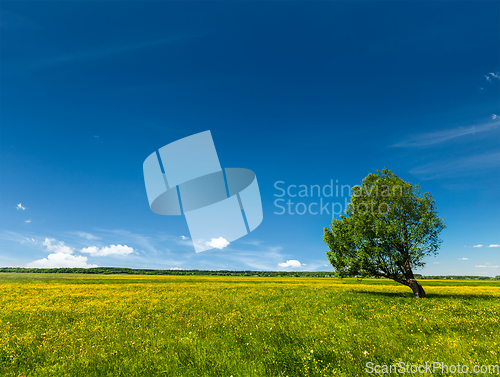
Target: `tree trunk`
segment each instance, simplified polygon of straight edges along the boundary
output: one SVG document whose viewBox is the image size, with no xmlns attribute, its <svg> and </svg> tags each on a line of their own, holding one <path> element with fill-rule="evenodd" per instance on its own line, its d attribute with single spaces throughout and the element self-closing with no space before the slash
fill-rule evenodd
<svg viewBox="0 0 500 377">
<path fill-rule="evenodd" d="M 418 281 L 414 279 L 408 279 L 407 281 L 407 285 L 412 289 L 413 293 L 416 298 L 424 298 L 427 296 L 426 295 L 424 290 Z"/>
</svg>

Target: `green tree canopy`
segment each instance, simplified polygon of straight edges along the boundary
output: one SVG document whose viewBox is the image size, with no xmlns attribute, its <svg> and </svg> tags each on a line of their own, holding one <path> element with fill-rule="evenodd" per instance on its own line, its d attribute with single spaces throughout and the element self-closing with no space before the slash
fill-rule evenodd
<svg viewBox="0 0 500 377">
<path fill-rule="evenodd" d="M 370 174 L 362 180 L 361 185 L 353 187 L 351 200 L 344 214 L 337 219 L 333 219 L 330 228 L 324 228 L 324 241 L 329 247 L 327 255 L 338 276 L 378 276 L 392 279 L 411 288 L 415 297 L 424 298 L 426 293 L 414 277 L 413 270 L 425 266 L 423 260 L 425 256 L 437 254 L 440 243 L 439 234 L 445 228 L 444 219 L 438 216 L 435 203 L 430 193 L 420 193 L 420 185 L 412 185 L 385 168 L 375 174 Z"/>
</svg>

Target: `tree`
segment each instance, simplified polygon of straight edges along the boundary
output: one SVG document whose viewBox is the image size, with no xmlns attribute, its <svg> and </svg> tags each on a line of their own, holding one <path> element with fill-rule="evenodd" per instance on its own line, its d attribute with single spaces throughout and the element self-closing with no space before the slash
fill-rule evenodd
<svg viewBox="0 0 500 377">
<path fill-rule="evenodd" d="M 425 298 L 425 291 L 415 278 L 413 270 L 424 266 L 423 257 L 436 254 L 440 244 L 439 234 L 445 227 L 444 218 L 439 218 L 431 193 L 420 193 L 420 185 L 412 185 L 385 168 L 375 174 L 370 174 L 364 178 L 360 185 L 352 188 L 351 200 L 345 212 L 337 219 L 333 219 L 330 229 L 324 227 L 324 241 L 329 247 L 327 255 L 338 276 L 385 277 L 405 285 L 412 289 L 414 296 L 418 298 Z"/>
</svg>

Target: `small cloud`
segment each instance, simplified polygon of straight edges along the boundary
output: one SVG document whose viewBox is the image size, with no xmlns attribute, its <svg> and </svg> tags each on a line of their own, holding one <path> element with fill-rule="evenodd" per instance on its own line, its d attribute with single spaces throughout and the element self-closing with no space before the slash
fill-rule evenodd
<svg viewBox="0 0 500 377">
<path fill-rule="evenodd" d="M 180 245 L 187 246 L 193 246 L 193 242 L 189 237 L 182 235 L 179 237 L 176 236 L 172 238 L 174 242 Z M 197 243 L 201 245 L 203 244 L 203 241 L 201 241 Z"/>
<path fill-rule="evenodd" d="M 295 267 L 300 267 L 306 264 L 303 264 L 297 260 L 288 260 L 284 263 L 279 263 L 278 265 L 281 267 L 292 267 L 297 268 Z"/>
<path fill-rule="evenodd" d="M 478 265 L 474 267 L 481 268 L 497 268 L 500 266 L 493 266 L 486 264 L 488 265 Z"/>
<path fill-rule="evenodd" d="M 101 238 L 99 237 L 89 233 L 83 232 L 77 231 L 79 232 L 76 232 L 77 235 L 83 238 L 85 238 L 89 240 L 97 240 Z"/>
<path fill-rule="evenodd" d="M 25 223 L 31 223 L 31 219 L 27 220 L 26 219 Z"/>
<path fill-rule="evenodd" d="M 249 240 L 247 241 L 241 241 L 241 243 L 249 245 L 258 246 L 260 246 L 262 243 L 262 241 L 258 240 Z"/>
<path fill-rule="evenodd" d="M 498 244 L 492 244 L 487 247 L 500 247 L 500 245 Z"/>
<path fill-rule="evenodd" d="M 434 264 L 440 264 L 440 262 L 434 262 Z"/>
<path fill-rule="evenodd" d="M 183 268 L 175 267 L 171 268 L 169 269 L 171 270 L 183 270 Z"/>
<path fill-rule="evenodd" d="M 82 61 L 99 60 L 107 57 L 129 53 L 133 53 L 138 50 L 156 46 L 160 47 L 167 44 L 170 44 L 190 38 L 196 37 L 196 35 L 179 35 L 181 36 L 163 37 L 159 39 L 148 40 L 133 44 L 112 46 L 107 46 L 100 49 L 76 51 L 64 55 L 56 56 L 40 61 L 34 61 L 29 68 L 36 69 Z M 2 20 L 3 18 L 3 9 L 2 11 Z"/>
<path fill-rule="evenodd" d="M 226 247 L 230 244 L 225 238 L 221 237 L 217 238 L 212 238 L 211 241 L 207 242 L 206 243 L 207 246 L 211 246 L 213 248 L 222 249 Z"/>
<path fill-rule="evenodd" d="M 500 79 L 500 75 L 498 73 L 494 73 L 490 72 L 490 73 L 484 76 L 488 82 L 492 82 L 492 78 L 496 79 Z"/>
<path fill-rule="evenodd" d="M 493 120 L 500 119 L 500 117 L 498 115 L 494 114 L 492 114 L 492 118 Z"/>
<path fill-rule="evenodd" d="M 459 260 L 468 260 L 468 258 L 459 258 Z"/>
<path fill-rule="evenodd" d="M 130 254 L 134 252 L 133 248 L 126 245 L 111 245 L 108 247 L 101 247 L 93 246 L 81 249 L 80 252 L 89 254 L 92 256 L 99 256 L 120 255 L 124 256 Z"/>
<path fill-rule="evenodd" d="M 44 243 L 43 241 L 43 246 L 45 246 L 47 251 L 57 253 L 72 254 L 74 250 L 75 249 L 65 245 L 62 241 L 56 244 L 52 244 L 52 242 L 56 241 L 55 239 L 51 239 L 45 238 Z"/>
<path fill-rule="evenodd" d="M 484 246 L 480 244 L 472 246 L 475 248 L 479 248 Z"/>
<path fill-rule="evenodd" d="M 20 210 L 25 210 L 26 208 L 22 206 L 22 205 L 20 202 L 19 205 L 18 203 L 16 207 L 18 211 L 19 210 L 22 209 Z"/>
<path fill-rule="evenodd" d="M 466 137 L 470 135 L 495 131 L 500 125 L 499 121 L 493 122 L 489 121 L 483 123 L 469 126 L 443 130 L 429 133 L 412 136 L 410 139 L 392 145 L 392 147 L 426 147 L 447 142 L 453 140 Z"/>
<path fill-rule="evenodd" d="M 500 152 L 487 152 L 482 154 L 470 155 L 461 159 L 457 159 L 437 160 L 427 164 L 414 168 L 409 171 L 411 174 L 419 176 L 423 180 L 427 180 L 441 178 L 447 178 L 465 176 L 473 174 L 477 174 L 480 170 L 497 169 L 500 165 Z M 500 125 L 500 121 L 494 124 Z"/>
</svg>

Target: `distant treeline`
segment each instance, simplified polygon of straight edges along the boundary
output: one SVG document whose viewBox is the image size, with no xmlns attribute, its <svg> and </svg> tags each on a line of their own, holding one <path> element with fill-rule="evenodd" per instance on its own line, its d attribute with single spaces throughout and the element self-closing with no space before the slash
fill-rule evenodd
<svg viewBox="0 0 500 377">
<path fill-rule="evenodd" d="M 216 276 L 244 276 L 299 277 L 334 277 L 334 272 L 301 272 L 295 271 L 291 272 L 285 271 L 244 271 L 222 270 L 191 270 L 177 269 L 167 270 L 145 269 L 137 269 L 114 267 L 77 268 L 14 268 L 9 267 L 5 268 L 0 268 L 0 272 L 21 273 L 64 273 L 93 274 L 117 274 L 140 275 L 181 275 Z"/>
<path fill-rule="evenodd" d="M 249 276 L 272 277 L 312 277 L 331 278 L 335 277 L 335 272 L 282 271 L 251 271 L 215 270 L 191 270 L 177 269 L 167 270 L 145 269 L 137 269 L 114 267 L 76 268 L 17 268 L 5 267 L 0 269 L 0 273 L 57 273 L 100 274 L 117 274 L 140 275 L 185 275 L 208 276 Z M 455 279 L 466 280 L 500 280 L 500 275 L 493 278 L 485 276 L 424 276 L 416 274 L 416 279 L 447 279 L 451 280 Z"/>
<path fill-rule="evenodd" d="M 448 275 L 444 276 L 440 275 L 436 276 L 424 276 L 415 274 L 416 279 L 426 279 L 447 280 L 500 280 L 500 275 L 494 276 L 496 277 L 480 276 L 452 276 Z"/>
</svg>

